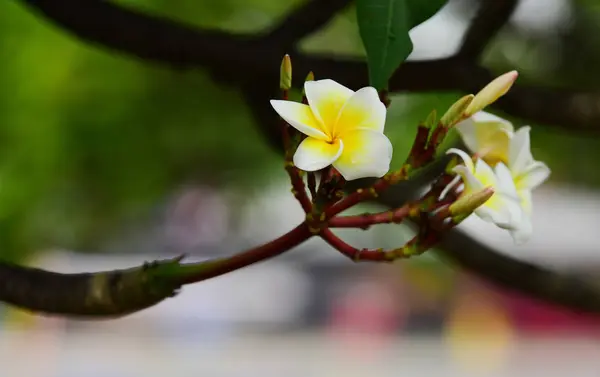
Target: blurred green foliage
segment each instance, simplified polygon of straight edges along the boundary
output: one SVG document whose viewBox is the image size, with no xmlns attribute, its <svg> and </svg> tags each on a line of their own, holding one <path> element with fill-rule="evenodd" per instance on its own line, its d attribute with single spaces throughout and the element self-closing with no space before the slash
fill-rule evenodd
<svg viewBox="0 0 600 377">
<path fill-rule="evenodd" d="M 282 174 L 280 157 L 266 145 L 254 125 L 247 108 L 234 88 L 219 87 L 202 71 L 177 71 L 153 65 L 83 43 L 13 2 L 3 2 L 0 6 L 0 80 L 2 84 L 0 92 L 0 257 L 7 259 L 20 258 L 36 248 L 56 246 L 92 250 L 118 231 L 123 221 L 143 216 L 178 186 L 196 180 L 243 188 L 259 188 L 270 175 Z M 122 4 L 171 17 L 197 26 L 248 32 L 266 27 L 299 1 L 253 0 L 187 1 L 147 0 L 121 0 Z M 535 153 L 554 169 L 553 180 L 574 181 L 596 185 L 600 183 L 600 175 L 590 172 L 589 158 L 600 158 L 600 150 L 596 140 L 535 126 L 533 133 Z M 394 95 L 386 131 L 395 145 L 394 161 L 397 165 L 405 158 L 418 123 L 435 107 L 441 114 L 462 93 L 430 93 Z M 302 45 L 304 49 L 364 55 L 352 8 L 335 18 L 327 29 L 308 38 Z M 489 63 L 499 71 L 516 68 L 501 58 L 502 44 L 496 43 L 489 56 L 501 56 Z M 521 43 L 509 35 L 510 43 Z"/>
</svg>

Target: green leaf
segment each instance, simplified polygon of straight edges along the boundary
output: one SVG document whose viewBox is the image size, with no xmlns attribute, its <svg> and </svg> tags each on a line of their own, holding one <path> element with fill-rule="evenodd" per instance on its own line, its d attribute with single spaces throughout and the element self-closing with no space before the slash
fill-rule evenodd
<svg viewBox="0 0 600 377">
<path fill-rule="evenodd" d="M 366 51 L 369 68 L 370 84 L 379 90 L 385 88 L 389 79 L 393 73 L 412 51 L 413 47 L 408 31 L 432 17 L 448 0 L 357 0 L 357 18 L 360 35 Z"/>
</svg>

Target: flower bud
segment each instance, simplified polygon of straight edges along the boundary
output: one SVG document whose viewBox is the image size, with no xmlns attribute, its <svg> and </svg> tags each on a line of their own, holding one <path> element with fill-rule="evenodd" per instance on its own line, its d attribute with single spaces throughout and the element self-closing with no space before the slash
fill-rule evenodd
<svg viewBox="0 0 600 377">
<path fill-rule="evenodd" d="M 508 92 L 514 83 L 518 76 L 518 71 L 513 70 L 498 77 L 491 82 L 475 95 L 475 97 L 465 112 L 465 116 L 469 117 L 493 103 L 499 98 Z"/>
<path fill-rule="evenodd" d="M 446 112 L 440 119 L 440 124 L 445 127 L 451 127 L 462 119 L 466 109 L 470 106 L 475 97 L 471 94 L 463 97 L 454 103 Z"/>
<path fill-rule="evenodd" d="M 292 67 L 290 55 L 286 54 L 283 59 L 281 64 L 280 73 L 280 89 L 285 90 L 289 90 L 292 85 Z"/>
<path fill-rule="evenodd" d="M 487 200 L 491 198 L 494 193 L 494 189 L 491 187 L 487 187 L 483 189 L 466 195 L 461 196 L 457 201 L 450 205 L 449 209 L 450 215 L 453 219 L 459 221 L 467 217 L 479 207 L 484 204 Z"/>
</svg>

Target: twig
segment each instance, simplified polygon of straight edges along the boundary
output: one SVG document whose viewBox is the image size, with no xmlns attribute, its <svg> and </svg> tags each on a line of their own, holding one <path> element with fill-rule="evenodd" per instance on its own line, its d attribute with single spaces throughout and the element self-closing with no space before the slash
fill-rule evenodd
<svg viewBox="0 0 600 377">
<path fill-rule="evenodd" d="M 367 229 L 373 225 L 378 224 L 388 224 L 392 223 L 399 224 L 410 214 L 411 210 L 418 209 L 419 207 L 419 203 L 408 203 L 397 209 L 385 211 L 377 213 L 369 213 L 360 215 L 340 216 L 335 217 L 329 220 L 328 224 L 330 228 L 356 228 Z"/>
<path fill-rule="evenodd" d="M 235 255 L 234 256 L 195 264 L 185 264 L 181 265 L 180 269 L 173 273 L 173 277 L 182 285 L 195 283 L 222 275 L 279 255 L 299 245 L 313 236 L 304 222 L 282 236 L 260 246 Z"/>
<path fill-rule="evenodd" d="M 347 243 L 337 236 L 329 229 L 322 230 L 320 234 L 321 238 L 327 242 L 332 247 L 337 250 L 343 255 L 355 262 L 392 262 L 399 259 L 406 259 L 423 253 L 429 249 L 437 243 L 439 238 L 439 234 L 433 232 L 425 225 L 420 228 L 420 232 L 403 246 L 392 250 L 378 249 L 366 249 L 368 248 L 359 249 Z"/>
</svg>

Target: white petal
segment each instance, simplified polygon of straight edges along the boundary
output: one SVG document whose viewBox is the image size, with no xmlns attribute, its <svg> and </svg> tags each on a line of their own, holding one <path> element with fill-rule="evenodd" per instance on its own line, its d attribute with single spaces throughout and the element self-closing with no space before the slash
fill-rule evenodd
<svg viewBox="0 0 600 377">
<path fill-rule="evenodd" d="M 531 219 L 527 216 L 524 215 L 520 223 L 520 226 L 515 229 L 509 230 L 515 244 L 517 245 L 521 245 L 527 242 L 531 237 L 533 231 Z"/>
<path fill-rule="evenodd" d="M 496 177 L 497 185 L 497 191 L 509 197 L 513 198 L 513 200 L 518 201 L 518 198 L 516 186 L 510 171 L 504 163 L 500 162 L 494 167 L 494 172 Z"/>
<path fill-rule="evenodd" d="M 476 124 L 472 117 L 464 120 L 457 124 L 455 127 L 464 143 L 469 150 L 476 153 L 479 148 L 479 141 L 476 134 Z"/>
<path fill-rule="evenodd" d="M 530 216 L 532 212 L 532 198 L 531 191 L 529 190 L 519 190 L 518 192 L 519 202 L 525 214 Z"/>
<path fill-rule="evenodd" d="M 472 193 L 480 190 L 486 187 L 484 185 L 480 180 L 478 180 L 470 169 L 464 165 L 459 165 L 453 168 L 453 170 L 455 173 L 461 176 L 464 184 L 464 193 Z"/>
<path fill-rule="evenodd" d="M 474 165 L 471 156 L 470 156 L 465 152 L 459 149 L 455 148 L 449 148 L 446 153 L 447 154 L 455 154 L 459 156 L 463 161 L 466 167 L 470 172 L 474 172 Z"/>
<path fill-rule="evenodd" d="M 343 144 L 341 140 L 334 143 L 329 143 L 325 141 L 313 138 L 305 138 L 300 144 L 294 155 L 293 160 L 294 164 L 300 169 L 306 171 L 316 171 L 324 168 L 332 164 L 341 154 L 343 150 Z"/>
<path fill-rule="evenodd" d="M 492 221 L 501 228 L 510 229 L 518 225 L 521 215 L 521 210 L 513 180 L 507 167 L 501 162 L 497 164 L 494 170 L 483 162 L 479 164 L 480 160 L 476 166 L 476 177 L 486 186 L 492 186 L 496 191 L 492 197 L 483 205 L 492 210 Z"/>
<path fill-rule="evenodd" d="M 464 178 L 465 188 L 464 194 L 471 193 L 482 189 L 486 187 L 493 187 L 496 191 L 492 197 L 483 205 L 477 208 L 474 213 L 485 221 L 491 222 L 502 228 L 511 229 L 518 226 L 522 212 L 520 207 L 514 190 L 508 190 L 508 196 L 506 190 L 502 192 L 503 185 L 508 185 L 509 183 L 504 182 L 500 184 L 500 179 L 504 180 L 508 178 L 510 183 L 514 185 L 507 168 L 502 164 L 500 170 L 500 178 L 495 174 L 491 167 L 480 159 L 475 163 L 474 172 L 469 171 L 467 167 L 459 165 L 453 169 Z"/>
<path fill-rule="evenodd" d="M 438 200 L 441 200 L 445 198 L 445 197 L 451 189 L 452 189 L 460 182 L 460 178 L 462 178 L 458 175 L 456 175 L 451 181 L 442 191 L 438 198 Z"/>
<path fill-rule="evenodd" d="M 370 129 L 355 129 L 355 130 L 345 133 L 342 140 L 344 144 L 343 152 L 333 165 L 346 180 L 351 180 L 369 177 L 381 177 L 386 174 L 389 170 L 393 149 L 392 145 L 388 138 L 382 133 L 374 131 Z"/>
<path fill-rule="evenodd" d="M 476 123 L 490 122 L 502 124 L 501 128 L 512 133 L 514 130 L 512 123 L 507 120 L 496 115 L 485 111 L 480 111 L 470 116 Z"/>
<path fill-rule="evenodd" d="M 497 187 L 497 177 L 493 169 L 482 159 L 477 159 L 475 163 L 474 174 L 484 185 L 489 186 Z"/>
<path fill-rule="evenodd" d="M 498 192 L 496 192 L 486 203 L 476 209 L 474 213 L 486 221 L 492 222 L 501 228 L 510 230 L 518 228 L 520 224 L 522 216 L 522 211 L 518 203 L 511 198 L 505 196 Z M 492 200 L 495 202 L 493 207 L 489 204 Z"/>
<path fill-rule="evenodd" d="M 508 163 L 513 175 L 519 175 L 534 161 L 530 149 L 530 126 L 526 126 L 520 128 L 515 134 L 511 141 L 509 149 L 509 159 Z"/>
<path fill-rule="evenodd" d="M 307 100 L 309 105 L 317 119 L 321 122 L 323 131 L 332 137 L 332 130 L 338 118 L 341 109 L 346 102 L 355 92 L 334 81 L 328 79 L 313 81 L 307 81 L 304 86 Z"/>
<path fill-rule="evenodd" d="M 551 172 L 549 168 L 545 163 L 539 161 L 535 161 L 527 167 L 525 171 L 515 179 L 519 190 L 533 190 L 544 182 L 549 176 Z"/>
<path fill-rule="evenodd" d="M 309 106 L 297 102 L 281 100 L 271 100 L 270 103 L 277 113 L 288 123 L 302 133 L 310 137 L 316 138 L 324 140 L 328 137 L 325 134 L 321 129 L 320 124 L 314 116 Z"/>
<path fill-rule="evenodd" d="M 481 184 L 482 187 L 492 187 L 496 192 L 500 191 L 499 189 L 498 180 L 492 168 L 482 159 L 478 159 L 475 163 L 474 176 Z M 489 199 L 487 203 L 493 203 L 498 195 L 494 195 L 493 199 Z M 467 185 L 467 191 L 472 192 L 473 188 L 469 187 L 471 185 Z"/>
<path fill-rule="evenodd" d="M 508 155 L 509 141 L 512 135 L 513 127 L 511 123 L 503 119 L 492 114 L 481 111 L 468 118 L 457 125 L 456 128 L 463 141 L 469 150 L 485 158 L 492 160 L 498 160 L 502 161 L 507 159 Z"/>
<path fill-rule="evenodd" d="M 383 133 L 386 117 L 386 108 L 380 99 L 377 90 L 372 87 L 365 87 L 354 93 L 343 106 L 340 113 L 334 128 L 334 133 L 339 135 L 357 128 L 366 128 Z"/>
<path fill-rule="evenodd" d="M 488 207 L 484 205 L 481 206 L 474 210 L 474 212 L 478 217 L 487 222 L 494 223 L 494 218 L 498 216 L 494 216 L 494 211 Z"/>
</svg>

